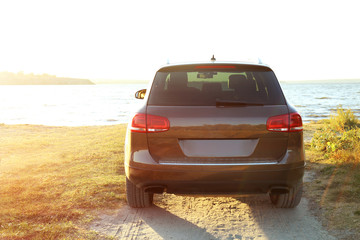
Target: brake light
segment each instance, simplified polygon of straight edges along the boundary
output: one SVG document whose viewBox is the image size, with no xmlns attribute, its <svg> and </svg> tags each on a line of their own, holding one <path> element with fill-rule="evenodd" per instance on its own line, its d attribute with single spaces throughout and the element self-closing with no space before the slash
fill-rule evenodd
<svg viewBox="0 0 360 240">
<path fill-rule="evenodd" d="M 200 66 L 196 66 L 195 69 L 235 69 L 235 66 L 227 65 L 204 65 Z"/>
<path fill-rule="evenodd" d="M 163 132 L 169 130 L 170 126 L 170 123 L 168 119 L 164 117 L 160 116 L 151 115 L 147 115 L 147 132 Z"/>
<path fill-rule="evenodd" d="M 267 130 L 271 131 L 280 132 L 293 132 L 302 131 L 303 129 L 302 121 L 301 116 L 297 113 L 289 113 L 291 114 L 287 114 L 275 116 L 270 117 L 267 121 Z"/>
<path fill-rule="evenodd" d="M 289 118 L 288 114 L 286 114 L 284 115 L 274 116 L 270 117 L 267 121 L 267 129 L 270 131 L 283 132 L 287 132 L 289 128 Z"/>
<path fill-rule="evenodd" d="M 137 115 L 136 113 L 132 120 L 131 127 L 131 132 L 146 132 L 146 115 L 141 113 L 138 113 Z"/>
<path fill-rule="evenodd" d="M 300 114 L 296 113 L 291 113 L 290 116 L 290 128 L 289 130 L 290 132 L 301 131 L 303 130 L 302 118 L 301 118 Z"/>
<path fill-rule="evenodd" d="M 138 113 L 133 117 L 131 125 L 131 132 L 149 133 L 154 132 L 163 132 L 169 130 L 170 126 L 170 124 L 169 120 L 165 117 L 147 114 L 142 113 Z"/>
</svg>

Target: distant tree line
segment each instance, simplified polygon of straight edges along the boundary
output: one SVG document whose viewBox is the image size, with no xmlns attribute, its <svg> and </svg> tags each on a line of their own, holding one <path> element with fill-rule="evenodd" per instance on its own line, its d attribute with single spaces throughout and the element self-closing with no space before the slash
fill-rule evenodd
<svg viewBox="0 0 360 240">
<path fill-rule="evenodd" d="M 94 84 L 94 83 L 87 79 L 72 78 L 60 77 L 56 77 L 56 75 L 45 74 L 37 75 L 32 73 L 26 74 L 22 71 L 21 71 L 17 73 L 7 72 L 0 72 L 0 85 L 85 85 L 83 84 L 88 85 Z"/>
</svg>

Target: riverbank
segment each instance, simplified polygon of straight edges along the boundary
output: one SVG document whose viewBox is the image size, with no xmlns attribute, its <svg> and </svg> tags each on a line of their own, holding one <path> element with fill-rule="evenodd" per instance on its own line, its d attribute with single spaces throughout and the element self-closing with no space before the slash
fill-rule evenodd
<svg viewBox="0 0 360 240">
<path fill-rule="evenodd" d="M 309 174 L 310 182 L 305 183 L 304 196 L 309 199 L 310 207 L 315 215 L 320 219 L 329 232 L 340 239 L 360 239 L 360 164 L 358 139 L 359 135 L 354 135 L 354 131 L 350 131 L 342 135 L 335 133 L 340 144 L 327 139 L 327 147 L 332 148 L 329 152 L 314 149 L 314 142 L 305 141 L 305 146 L 307 163 L 306 170 Z M 326 130 L 329 125 L 329 120 L 323 120 L 310 124 L 306 124 L 304 133 L 305 139 L 311 140 L 310 137 L 317 136 L 319 140 L 326 138 L 331 139 L 328 134 L 330 130 Z"/>
<path fill-rule="evenodd" d="M 77 127 L 53 127 L 34 125 L 0 125 L 1 138 L 0 146 L 0 238 L 11 239 L 37 238 L 48 239 L 69 238 L 98 239 L 98 233 L 89 230 L 88 224 L 97 217 L 99 212 L 117 209 L 126 204 L 125 197 L 123 162 L 123 146 L 126 128 L 126 124 L 107 126 Z M 306 140 L 307 170 L 312 178 L 311 182 L 305 184 L 305 195 L 312 209 L 327 228 L 344 237 L 359 236 L 360 222 L 359 203 L 355 201 L 344 203 L 330 193 L 337 190 L 336 183 L 339 189 L 344 189 L 342 183 L 346 174 L 345 170 L 334 165 L 327 165 L 319 160 L 322 156 L 309 149 L 311 137 L 322 123 L 305 124 L 304 136 Z M 339 172 L 344 174 L 332 174 L 335 169 Z"/>
</svg>

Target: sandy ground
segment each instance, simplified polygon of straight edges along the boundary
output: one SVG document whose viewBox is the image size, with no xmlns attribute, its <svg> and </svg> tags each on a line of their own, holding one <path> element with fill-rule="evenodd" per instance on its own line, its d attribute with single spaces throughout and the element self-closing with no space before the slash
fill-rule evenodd
<svg viewBox="0 0 360 240">
<path fill-rule="evenodd" d="M 267 195 L 261 195 L 245 197 L 201 197 L 179 196 L 168 194 L 156 195 L 153 207 L 145 209 L 132 209 L 126 205 L 111 213 L 100 215 L 98 220 L 92 224 L 91 228 L 103 235 L 119 239 L 243 239 L 328 239 L 336 239 L 329 234 L 309 211 L 307 198 L 303 198 L 299 206 L 294 209 L 277 209 L 272 206 Z M 312 181 L 309 175 L 305 177 L 305 181 Z"/>
<path fill-rule="evenodd" d="M 132 209 L 126 205 L 119 209 L 110 213 L 100 215 L 98 220 L 93 223 L 91 228 L 104 236 L 112 237 L 116 239 L 218 239 L 237 239 L 241 240 L 266 239 L 282 240 L 295 239 L 324 239 L 328 240 L 335 239 L 321 224 L 310 211 L 308 198 L 303 197 L 298 207 L 291 209 L 277 209 L 271 205 L 268 195 L 260 195 L 245 197 L 201 197 L 179 196 L 168 194 L 155 195 L 154 206 L 146 209 Z M 305 172 L 304 182 L 311 182 L 314 177 L 313 172 Z M 312 131 L 305 131 L 304 138 L 305 142 L 311 142 Z"/>
</svg>

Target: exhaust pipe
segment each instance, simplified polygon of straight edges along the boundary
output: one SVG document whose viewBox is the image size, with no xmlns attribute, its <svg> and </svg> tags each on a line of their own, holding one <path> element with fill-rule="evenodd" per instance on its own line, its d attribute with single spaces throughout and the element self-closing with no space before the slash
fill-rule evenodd
<svg viewBox="0 0 360 240">
<path fill-rule="evenodd" d="M 144 191 L 150 193 L 157 193 L 161 194 L 161 193 L 165 192 L 166 187 L 161 185 L 157 185 L 159 186 L 148 186 L 144 188 Z"/>
<path fill-rule="evenodd" d="M 270 189 L 270 194 L 276 194 L 274 195 L 283 194 L 289 193 L 289 188 L 284 186 L 275 186 Z"/>
</svg>

